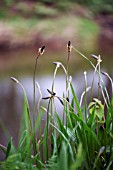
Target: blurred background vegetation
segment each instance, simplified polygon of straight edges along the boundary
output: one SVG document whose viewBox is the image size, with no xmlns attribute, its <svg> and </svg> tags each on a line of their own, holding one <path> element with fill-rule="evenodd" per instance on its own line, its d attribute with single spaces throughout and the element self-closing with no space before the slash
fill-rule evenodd
<svg viewBox="0 0 113 170">
<path fill-rule="evenodd" d="M 100 13 L 102 12 L 113 13 L 113 1 L 111 0 L 97 0 L 99 1 L 92 0 L 88 1 L 90 0 L 61 0 L 63 1 L 59 0 L 37 0 L 39 1 L 35 0 L 28 0 L 29 3 L 30 2 L 35 2 L 37 6 L 39 2 L 43 4 L 41 5 L 46 5 L 53 6 L 53 7 L 58 9 L 59 10 L 65 10 L 69 9 L 72 4 L 79 4 L 85 6 L 89 8 L 94 12 Z M 18 7 L 22 10 L 26 10 L 24 11 L 28 10 L 24 7 L 27 7 L 25 6 L 25 2 L 28 2 L 26 1 L 21 1 L 23 0 L 18 1 L 14 0 L 3 0 L 1 1 L 1 5 L 2 5 L 7 8 L 11 7 L 12 5 L 16 5 Z M 36 12 L 35 10 L 34 13 Z"/>
<path fill-rule="evenodd" d="M 67 41 L 71 40 L 72 44 L 80 50 L 86 54 L 97 53 L 95 54 L 109 55 L 110 52 L 110 57 L 113 53 L 112 47 L 113 43 L 113 7 L 113 0 L 97 0 L 99 1 L 91 0 L 44 0 L 2 0 L 0 3 L 0 70 L 4 70 L 16 67 L 19 70 L 20 67 L 26 67 L 30 68 L 33 63 L 30 59 L 32 55 L 34 56 L 36 55 L 36 51 L 43 43 L 49 51 L 53 51 L 57 55 L 59 51 L 65 51 Z M 25 65 L 19 60 L 20 56 L 27 56 L 27 60 Z M 6 63 L 6 58 L 10 58 L 10 62 Z M 16 50 L 20 50 L 21 48 L 22 52 Z M 2 54 L 4 50 L 5 54 Z M 74 63 L 73 59 L 71 63 Z M 6 51 L 10 51 L 10 53 Z M 49 55 L 52 56 L 53 54 Z"/>
<path fill-rule="evenodd" d="M 20 68 L 20 65 L 22 66 L 22 62 L 18 67 L 16 64 L 19 64 L 18 59 L 20 55 L 29 57 L 30 55 L 32 56 L 33 51 L 39 48 L 44 43 L 49 51 L 56 51 L 57 55 L 59 50 L 65 50 L 66 44 L 68 40 L 71 40 L 72 44 L 87 54 L 94 53 L 100 53 L 104 54 L 111 51 L 111 56 L 112 52 L 112 47 L 113 41 L 111 37 L 113 36 L 113 31 L 112 27 L 113 23 L 113 0 L 97 0 L 99 1 L 91 0 L 56 0 L 2 0 L 0 3 L 0 59 L 6 58 L 10 58 L 11 67 L 15 67 Z M 4 66 L 4 61 L 0 62 L 1 69 L 8 68 L 8 66 Z M 10 53 L 13 49 L 13 54 L 9 55 L 9 53 L 2 54 L 1 52 L 5 51 L 6 52 L 10 50 Z M 20 52 L 22 53 L 17 52 L 18 48 L 23 50 L 23 47 L 25 52 Z M 26 53 L 25 49 L 31 49 L 32 53 L 28 52 Z M 15 61 L 11 61 L 11 57 L 10 56 L 14 56 Z M 28 65 L 32 64 L 32 60 L 28 60 Z M 7 65 L 6 60 L 5 61 L 5 65 Z M 35 47 L 35 49 L 32 48 Z M 16 49 L 16 55 L 15 51 Z"/>
<path fill-rule="evenodd" d="M 90 43 L 95 40 L 95 36 L 97 36 L 99 31 L 98 25 L 95 21 L 95 16 L 102 15 L 103 18 L 106 15 L 113 15 L 113 0 L 97 0 L 99 1 L 91 0 L 56 0 L 24 0 L 2 0 L 0 3 L 0 20 L 4 22 L 0 23 L 1 32 L 0 36 L 2 36 L 0 41 L 1 47 L 16 47 L 22 45 L 31 45 L 37 41 L 41 38 L 48 40 L 54 37 L 55 39 L 60 33 L 59 37 L 67 40 L 68 38 L 73 39 L 72 37 L 75 36 L 74 42 L 78 42 L 80 45 L 82 40 L 84 46 L 84 38 L 88 42 L 90 39 Z M 91 44 L 87 44 L 89 45 L 89 49 L 91 49 Z"/>
</svg>

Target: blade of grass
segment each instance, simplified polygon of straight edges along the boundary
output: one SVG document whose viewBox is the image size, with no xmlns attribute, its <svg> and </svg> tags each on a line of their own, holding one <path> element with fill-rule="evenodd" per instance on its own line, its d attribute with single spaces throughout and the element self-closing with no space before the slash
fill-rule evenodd
<svg viewBox="0 0 113 170">
<path fill-rule="evenodd" d="M 68 160 L 67 147 L 65 143 L 63 141 L 62 146 L 60 152 L 60 154 L 58 160 L 58 170 L 62 170 L 60 169 L 64 170 L 68 170 Z"/>
<path fill-rule="evenodd" d="M 73 161 L 74 161 L 74 156 L 72 148 L 69 141 L 65 135 L 60 131 L 62 130 L 58 130 L 60 129 L 50 123 L 51 127 L 52 126 L 59 132 L 66 142 L 68 144 L 70 153 Z"/>
<path fill-rule="evenodd" d="M 74 89 L 71 83 L 70 84 L 70 85 L 73 97 L 74 100 L 77 108 L 78 114 L 81 120 L 82 119 L 83 121 L 83 117 L 81 108 L 78 100 L 74 91 Z"/>
</svg>

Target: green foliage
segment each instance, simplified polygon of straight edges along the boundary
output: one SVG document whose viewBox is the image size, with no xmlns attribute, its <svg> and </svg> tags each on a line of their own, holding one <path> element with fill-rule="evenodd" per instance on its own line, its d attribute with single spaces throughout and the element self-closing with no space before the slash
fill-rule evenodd
<svg viewBox="0 0 113 170">
<path fill-rule="evenodd" d="M 22 158 L 20 153 L 17 153 L 10 155 L 5 162 L 4 161 L 1 167 L 1 170 L 35 170 L 36 168 L 28 162 L 26 163 L 22 161 Z"/>
<path fill-rule="evenodd" d="M 59 157 L 58 162 L 58 170 L 64 169 L 62 170 L 68 170 L 68 158 L 67 151 L 67 147 L 64 142 L 63 144 L 62 142 L 62 144 Z"/>
<path fill-rule="evenodd" d="M 8 9 L 13 7 L 21 12 L 21 15 L 30 16 L 37 16 L 37 15 L 41 17 L 50 16 L 55 16 L 57 14 L 58 16 L 58 11 L 63 12 L 67 11 L 71 9 L 73 9 L 74 6 L 75 8 L 77 4 L 87 7 L 91 12 L 95 14 L 100 13 L 113 13 L 113 1 L 111 0 L 97 0 L 99 1 L 93 0 L 61 0 L 47 0 L 31 1 L 31 4 L 35 4 L 32 6 L 33 5 L 29 5 L 29 1 L 28 3 L 23 1 L 7 0 L 4 0 L 0 3 L 5 7 L 4 9 L 4 13 L 7 13 Z M 0 15 L 4 17 L 3 10 Z"/>
<path fill-rule="evenodd" d="M 58 15 L 58 13 L 57 9 L 45 6 L 41 3 L 37 3 L 34 8 L 34 11 L 35 15 L 42 17 L 50 17 Z"/>
<path fill-rule="evenodd" d="M 76 2 L 80 4 L 90 8 L 93 12 L 98 13 L 104 12 L 107 13 L 113 13 L 113 1 L 111 0 L 97 0 L 99 1 L 92 0 L 88 1 L 90 0 L 76 0 Z"/>
<path fill-rule="evenodd" d="M 83 151 L 82 144 L 79 144 L 77 152 L 76 157 L 75 163 L 72 164 L 71 169 L 71 170 L 75 170 L 79 168 L 79 166 L 80 168 L 84 160 L 84 158 L 85 156 Z"/>
<path fill-rule="evenodd" d="M 92 11 L 96 13 L 106 12 L 109 13 L 113 13 L 113 1 L 111 0 L 97 0 L 99 1 L 93 0 L 88 1 L 90 0 L 65 0 L 59 1 L 61 0 L 56 1 L 50 0 L 41 0 L 39 1 L 45 4 L 51 4 L 57 7 L 61 10 L 65 10 L 69 9 L 69 8 L 72 3 L 77 4 L 78 4 L 88 7 Z"/>
<path fill-rule="evenodd" d="M 3 7 L 0 9 L 0 19 L 5 18 L 7 14 Z"/>
<path fill-rule="evenodd" d="M 89 59 L 76 49 L 68 42 L 68 60 L 70 57 L 70 53 L 72 49 L 90 63 L 94 70 L 94 76 L 96 72 L 99 77 L 98 98 L 94 98 L 92 102 L 92 95 L 88 107 L 86 102 L 84 102 L 84 106 L 82 107 L 76 95 L 71 79 L 68 78 L 68 66 L 66 70 L 62 63 L 58 62 L 53 62 L 56 66 L 53 77 L 52 89 L 47 89 L 50 95 L 42 99 L 49 100 L 46 108 L 41 106 L 40 101 L 39 102 L 38 109 L 36 108 L 37 102 L 35 98 L 36 94 L 35 87 L 36 87 L 35 74 L 38 58 L 36 60 L 33 79 L 34 87 L 34 112 L 33 117 L 30 113 L 30 110 L 26 92 L 24 88 L 20 82 L 12 76 L 11 78 L 14 82 L 20 86 L 23 91 L 24 104 L 22 124 L 18 145 L 19 146 L 15 149 L 12 139 L 8 142 L 7 147 L 0 145 L 0 149 L 2 150 L 5 155 L 5 160 L 0 162 L 1 170 L 22 170 L 61 170 L 59 169 L 68 170 L 82 170 L 86 169 L 89 170 L 102 169 L 109 170 L 113 169 L 113 162 L 112 164 L 113 156 L 113 113 L 112 100 L 110 100 L 103 80 L 101 75 L 100 64 L 101 58 L 96 56 L 94 57 L 97 62 L 96 66 Z M 63 91 L 63 97 L 55 95 L 57 94 L 54 91 L 55 79 L 57 75 L 57 70 L 62 68 L 65 74 L 66 80 L 66 88 L 64 93 Z M 65 118 L 65 124 L 64 121 L 57 113 L 55 103 L 55 98 L 60 100 L 64 108 L 62 115 L 64 114 Z M 42 128 L 41 120 L 45 112 L 47 117 L 44 127 Z M 45 46 L 44 46 L 38 50 L 38 57 L 43 54 Z M 85 99 L 87 99 L 87 94 L 86 88 L 84 92 Z M 99 93 L 101 93 L 103 98 L 104 103 L 101 101 Z M 104 110 L 106 105 L 107 109 L 106 118 Z M 108 74 L 104 74 L 112 81 L 112 80 Z M 42 97 L 39 86 L 40 97 Z M 72 96 L 72 101 L 70 98 L 70 92 Z M 67 63 L 67 67 L 69 63 L 69 59 Z M 105 95 L 106 95 L 108 100 L 106 100 Z M 38 136 L 36 135 L 38 130 Z"/>
<path fill-rule="evenodd" d="M 3 0 L 3 2 L 2 3 L 6 6 L 11 6 L 14 2 L 16 0 Z"/>
<path fill-rule="evenodd" d="M 95 109 L 94 116 L 95 118 L 96 116 L 99 120 L 99 123 L 100 121 L 101 123 L 104 116 L 104 107 L 101 102 L 100 100 L 94 98 L 94 102 L 92 102 L 89 104 L 89 108 L 90 114 L 92 114 L 94 109 Z M 104 124 L 104 121 L 103 122 Z"/>
</svg>

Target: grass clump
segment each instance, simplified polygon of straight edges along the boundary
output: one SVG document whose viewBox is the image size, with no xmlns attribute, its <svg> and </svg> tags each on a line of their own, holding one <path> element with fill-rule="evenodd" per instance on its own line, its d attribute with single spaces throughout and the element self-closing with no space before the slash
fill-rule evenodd
<svg viewBox="0 0 113 170">
<path fill-rule="evenodd" d="M 100 54 L 99 56 L 91 55 L 96 61 L 96 65 L 79 51 L 71 45 L 70 40 L 67 45 L 67 63 L 65 68 L 63 64 L 59 62 L 54 62 L 55 68 L 51 89 L 47 89 L 48 93 L 48 96 L 42 96 L 39 84 L 36 81 L 36 72 L 38 61 L 40 57 L 44 52 L 45 46 L 39 48 L 38 55 L 36 59 L 34 71 L 33 76 L 33 90 L 34 94 L 33 103 L 33 114 L 31 114 L 31 111 L 25 90 L 21 83 L 16 79 L 12 76 L 12 80 L 16 83 L 22 87 L 24 98 L 23 121 L 19 140 L 17 149 L 13 144 L 12 138 L 9 142 L 7 147 L 0 145 L 0 149 L 4 152 L 6 158 L 0 164 L 2 170 L 10 170 L 8 169 L 17 170 L 15 169 L 42 170 L 44 169 L 49 170 L 61 170 L 59 169 L 68 170 L 88 170 L 103 169 L 109 170 L 113 168 L 113 151 L 112 153 L 113 145 L 113 111 L 112 98 L 110 98 L 103 80 L 102 74 L 110 80 L 113 89 L 113 82 L 111 78 L 107 73 L 103 72 L 101 74 L 101 64 L 102 60 Z M 92 79 L 92 83 L 90 87 L 87 86 L 87 71 L 84 72 L 84 90 L 79 101 L 75 93 L 72 81 L 72 77 L 69 76 L 69 63 L 71 55 L 71 50 L 73 50 L 85 59 L 92 66 L 94 70 L 94 74 Z M 55 79 L 57 75 L 57 72 L 59 68 L 63 69 L 66 78 L 65 83 L 64 91 L 61 96 L 57 96 L 57 92 L 55 92 Z M 97 98 L 93 98 L 93 89 L 95 78 L 95 74 L 98 74 L 98 91 Z M 59 100 L 59 101 L 63 107 L 62 119 L 58 114 L 57 109 L 55 105 L 55 100 Z M 41 99 L 47 100 L 47 107 L 42 106 L 40 103 Z M 42 118 L 45 113 L 46 115 L 46 121 L 43 129 L 42 127 Z M 39 91 L 40 97 L 38 103 L 36 100 L 36 87 Z M 87 94 L 89 90 L 90 94 L 90 101 L 88 102 Z"/>
</svg>

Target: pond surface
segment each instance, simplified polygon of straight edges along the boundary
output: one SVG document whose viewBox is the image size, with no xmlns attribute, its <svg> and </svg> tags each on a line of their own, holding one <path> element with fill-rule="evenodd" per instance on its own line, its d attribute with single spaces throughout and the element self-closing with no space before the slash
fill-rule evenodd
<svg viewBox="0 0 113 170">
<path fill-rule="evenodd" d="M 22 90 L 19 85 L 13 82 L 10 78 L 12 76 L 16 78 L 21 82 L 25 89 L 27 94 L 30 105 L 31 112 L 32 114 L 33 89 L 32 76 L 36 57 L 36 53 L 34 49 L 28 49 L 26 50 L 22 50 L 10 52 L 4 52 L 0 53 L 0 123 L 7 128 L 9 132 L 13 138 L 15 145 L 17 145 L 19 128 L 20 124 L 21 117 L 23 110 L 23 94 Z M 39 58 L 37 69 L 36 78 L 37 82 L 39 83 L 43 98 L 48 96 L 47 89 L 51 89 L 52 84 L 55 65 L 51 63 L 55 61 L 61 62 L 66 66 L 67 53 L 53 52 L 47 51 L 44 55 Z M 69 63 L 69 73 L 72 77 L 72 82 L 77 96 L 79 100 L 81 95 L 84 90 L 85 85 L 84 76 L 84 71 L 87 71 L 88 86 L 91 86 L 92 81 L 93 77 L 94 71 L 91 65 L 86 60 L 76 53 L 72 52 Z M 60 67 L 58 70 L 58 74 L 56 75 L 55 84 L 54 90 L 58 96 L 62 97 L 65 92 L 65 86 L 66 88 L 65 79 L 65 75 L 62 69 Z M 107 54 L 103 55 L 102 53 L 96 52 L 95 55 L 101 54 L 103 62 L 101 64 L 102 71 L 106 71 L 113 77 L 113 57 L 111 54 Z M 2 128 L 0 126 L 0 143 L 7 146 L 7 141 Z M 99 76 L 95 75 L 94 90 L 94 97 L 97 97 L 98 85 L 98 77 Z M 56 99 L 56 106 L 57 110 L 61 115 L 63 107 L 60 102 Z M 109 91 L 111 88 L 110 83 L 104 75 L 103 79 Z M 91 58 L 90 54 L 85 52 L 88 58 L 95 64 L 97 64 L 95 60 Z M 40 96 L 38 89 L 37 88 L 36 94 L 37 98 L 37 104 Z M 2 158 L 2 154 L 0 151 L 0 159 Z M 41 104 L 43 101 L 45 104 L 45 101 L 41 100 Z M 47 100 L 46 103 L 47 105 Z"/>
</svg>

